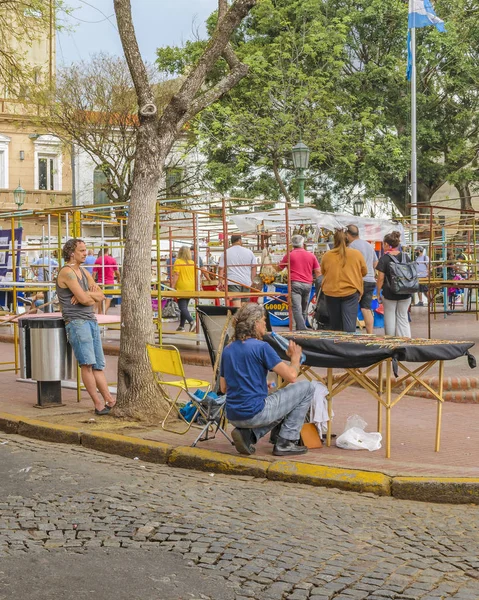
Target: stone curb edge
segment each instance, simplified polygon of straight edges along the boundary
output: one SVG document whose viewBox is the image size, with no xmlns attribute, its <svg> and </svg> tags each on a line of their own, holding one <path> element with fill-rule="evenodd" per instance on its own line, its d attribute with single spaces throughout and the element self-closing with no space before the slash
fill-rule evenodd
<svg viewBox="0 0 479 600">
<path fill-rule="evenodd" d="M 265 460 L 225 454 L 210 450 L 181 446 L 176 447 L 163 443 L 110 433 L 97 433 L 87 432 L 75 427 L 61 426 L 0 412 L 0 431 L 50 442 L 74 444 L 107 453 L 175 467 L 227 474 L 264 478 L 277 481 L 290 482 L 393 497 L 399 499 L 441 503 L 466 504 L 479 504 L 479 478 L 449 478 L 390 476 L 377 472 L 324 466 L 320 465 L 282 460 Z"/>
</svg>

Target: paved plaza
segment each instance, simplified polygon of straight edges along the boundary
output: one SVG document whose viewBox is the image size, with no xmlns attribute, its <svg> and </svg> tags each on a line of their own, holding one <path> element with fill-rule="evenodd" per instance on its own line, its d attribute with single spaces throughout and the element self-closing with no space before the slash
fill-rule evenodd
<svg viewBox="0 0 479 600">
<path fill-rule="evenodd" d="M 3 484 L 0 502 L 0 598 L 49 599 L 87 598 L 161 600 L 244 600 L 248 598 L 279 600 L 439 600 L 443 599 L 476 600 L 479 596 L 479 511 L 477 506 L 455 506 L 421 503 L 250 478 L 186 471 L 103 454 L 79 447 L 51 444 L 0 433 L 0 476 Z"/>
</svg>

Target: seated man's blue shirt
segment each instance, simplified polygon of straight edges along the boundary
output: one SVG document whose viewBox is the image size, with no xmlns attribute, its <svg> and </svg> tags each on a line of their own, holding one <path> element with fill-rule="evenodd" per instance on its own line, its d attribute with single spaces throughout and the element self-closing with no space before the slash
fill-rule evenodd
<svg viewBox="0 0 479 600">
<path fill-rule="evenodd" d="M 250 419 L 263 410 L 268 392 L 266 377 L 268 372 L 280 363 L 281 359 L 271 346 L 265 342 L 252 338 L 248 338 L 244 342 L 237 340 L 227 346 L 223 352 L 220 373 L 225 378 L 227 385 L 227 392 L 226 411 L 228 419 L 239 421 Z"/>
</svg>

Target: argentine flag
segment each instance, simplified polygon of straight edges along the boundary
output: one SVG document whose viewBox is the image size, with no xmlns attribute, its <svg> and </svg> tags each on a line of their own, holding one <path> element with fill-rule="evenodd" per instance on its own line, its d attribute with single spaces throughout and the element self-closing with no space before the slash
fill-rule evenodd
<svg viewBox="0 0 479 600">
<path fill-rule="evenodd" d="M 445 32 L 444 21 L 437 17 L 430 0 L 410 0 L 409 5 L 408 29 L 417 28 L 421 28 L 427 26 L 435 26 L 439 32 Z"/>
<path fill-rule="evenodd" d="M 420 28 L 428 26 L 435 26 L 438 31 L 442 32 L 446 31 L 443 20 L 440 19 L 435 13 L 430 0 L 409 0 L 408 30 L 407 41 L 408 60 L 407 67 L 407 79 L 409 82 L 411 78 L 412 66 L 411 39 L 410 29 L 414 28 Z"/>
</svg>

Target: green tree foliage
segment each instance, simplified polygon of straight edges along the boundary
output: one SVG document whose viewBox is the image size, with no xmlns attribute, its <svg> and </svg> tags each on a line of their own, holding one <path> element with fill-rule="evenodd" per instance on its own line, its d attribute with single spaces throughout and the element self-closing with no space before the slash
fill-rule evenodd
<svg viewBox="0 0 479 600">
<path fill-rule="evenodd" d="M 300 137 L 312 150 L 307 190 L 319 206 L 327 207 L 331 200 L 352 199 L 354 194 L 384 195 L 392 199 L 400 212 L 407 213 L 410 160 L 410 91 L 406 76 L 407 3 L 400 0 L 266 0 L 258 5 L 232 41 L 238 53 L 250 67 L 250 75 L 227 96 L 202 114 L 194 125 L 200 145 L 207 158 L 207 177 L 215 190 L 254 197 L 261 193 L 272 199 L 295 194 L 290 150 Z M 417 29 L 418 200 L 424 203 L 447 181 L 467 190 L 477 178 L 475 159 L 478 148 L 478 12 L 471 0 L 438 0 L 435 4 L 437 14 L 446 21 L 447 33 L 440 33 L 432 27 Z M 158 51 L 158 67 L 175 75 L 183 73 L 203 45 L 198 40 L 181 48 L 163 48 Z M 217 76 L 221 73 L 222 63 L 217 64 Z"/>
<path fill-rule="evenodd" d="M 207 157 L 207 178 L 214 190 L 239 196 L 254 197 L 261 195 L 275 201 L 281 194 L 287 198 L 295 194 L 290 150 L 300 137 L 311 149 L 312 180 L 307 189 L 319 189 L 318 179 L 327 179 L 327 164 L 331 156 L 337 153 L 341 140 L 330 117 L 336 106 L 335 90 L 339 85 L 343 64 L 342 52 L 347 30 L 339 20 L 328 20 L 326 15 L 318 16 L 317 0 L 295 0 L 291 2 L 275 2 L 267 0 L 260 3 L 236 34 L 233 43 L 238 55 L 250 68 L 249 76 L 217 104 L 202 113 L 194 125 L 202 151 Z M 167 48 L 158 50 L 158 66 L 174 75 L 183 74 L 201 46 L 201 42 L 187 44 L 183 49 Z M 329 206 L 328 197 L 324 190 L 316 195 L 323 206 Z M 222 65 L 218 63 L 215 75 L 220 77 Z M 214 26 L 214 17 L 209 24 Z"/>
</svg>

